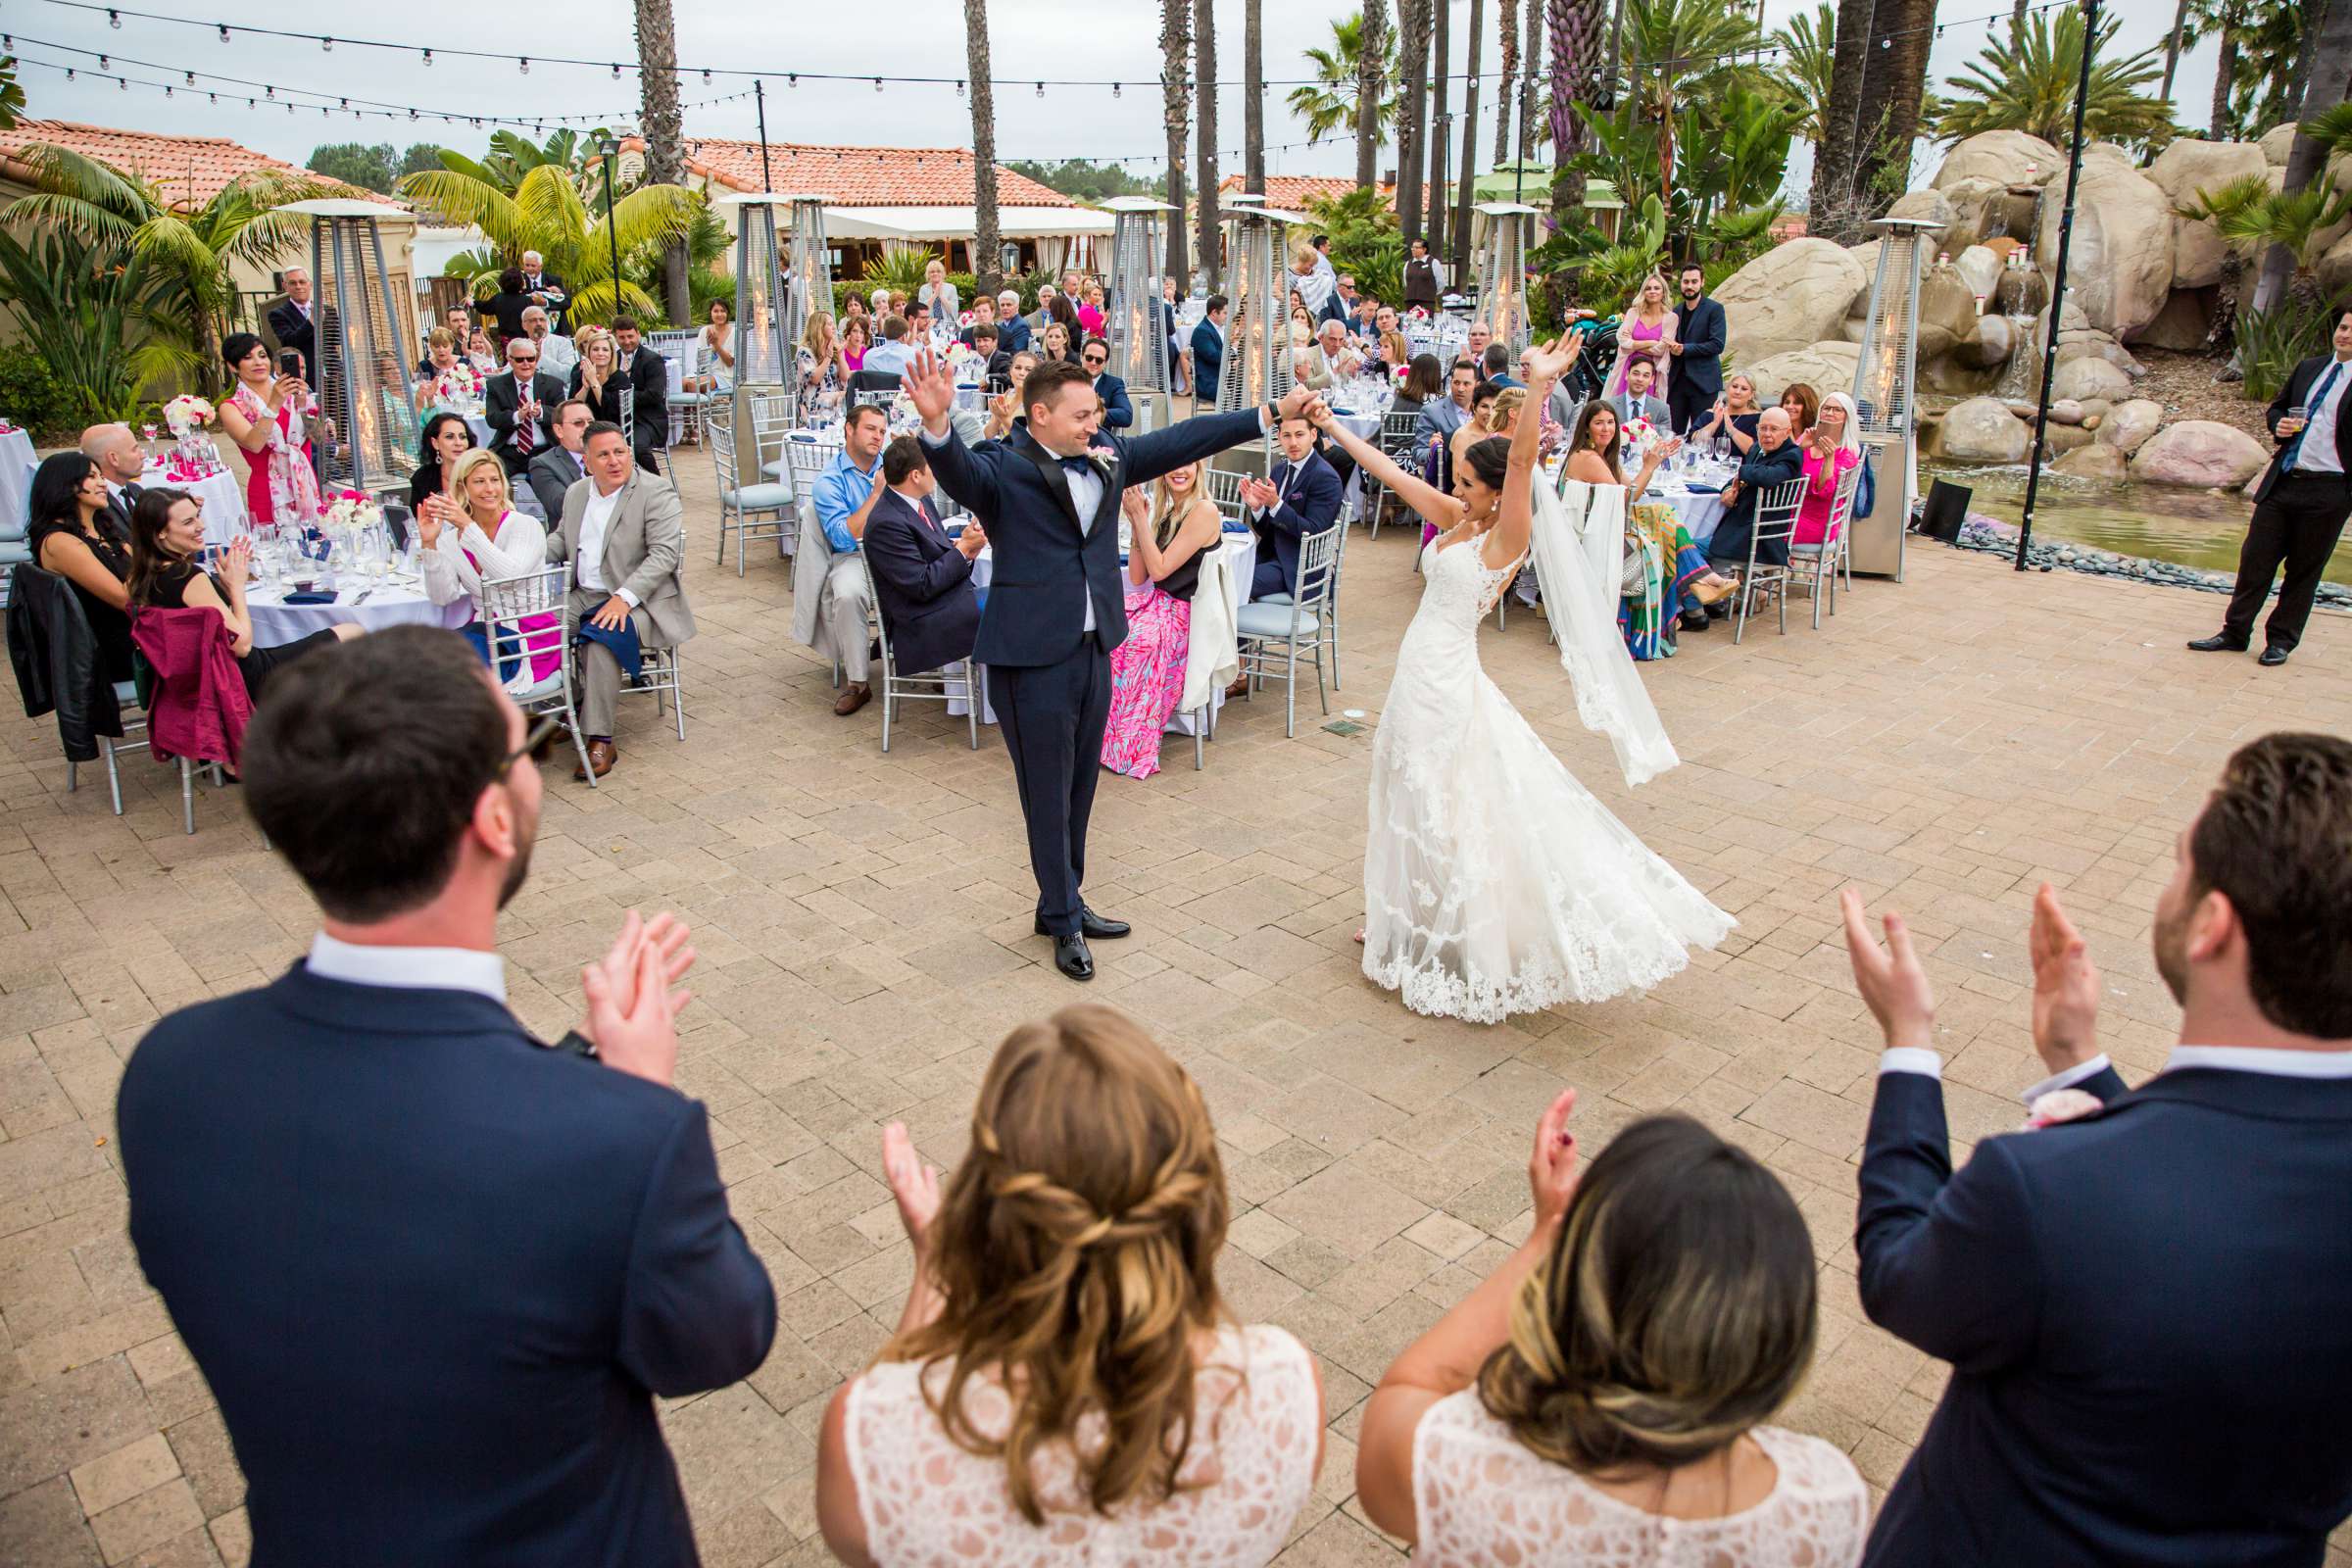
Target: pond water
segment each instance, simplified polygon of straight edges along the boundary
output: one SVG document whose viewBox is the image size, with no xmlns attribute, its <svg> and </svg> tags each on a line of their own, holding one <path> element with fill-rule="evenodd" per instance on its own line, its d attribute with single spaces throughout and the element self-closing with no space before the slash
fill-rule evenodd
<svg viewBox="0 0 2352 1568">
<path fill-rule="evenodd" d="M 2035 539 L 2044 541 L 2063 540 L 2129 555 L 2227 572 L 2233 571 L 2252 505 L 2241 498 L 2167 486 L 2114 485 L 2054 475 L 2044 470 L 2035 500 Z M 2014 525 L 2020 519 L 2026 483 L 2024 466 L 1921 465 L 1922 487 L 1937 475 L 1972 489 L 1971 510 Z M 2352 585 L 2352 531 L 2339 544 L 2325 574 L 2328 580 Z"/>
</svg>

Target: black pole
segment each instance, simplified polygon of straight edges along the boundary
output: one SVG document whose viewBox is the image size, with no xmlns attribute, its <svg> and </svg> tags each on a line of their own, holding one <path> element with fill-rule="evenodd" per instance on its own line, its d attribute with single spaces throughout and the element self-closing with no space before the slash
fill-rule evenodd
<svg viewBox="0 0 2352 1568">
<path fill-rule="evenodd" d="M 606 177 L 604 200 L 611 259 L 613 299 L 612 312 L 616 318 L 620 313 L 620 293 L 621 277 L 617 247 L 617 236 L 613 221 L 613 189 L 616 173 L 617 141 L 608 138 L 603 148 L 606 162 Z"/>
<path fill-rule="evenodd" d="M 2066 193 L 2062 212 L 2036 414 L 2029 459 L 2029 473 L 2022 511 L 2015 570 L 2026 571 L 2051 400 L 2051 388 L 2061 328 L 2078 186 L 2084 142 L 2084 116 L 2101 0 L 2084 0 L 2080 71 L 2075 101 Z"/>
<path fill-rule="evenodd" d="M 770 172 L 767 137 L 764 119 L 764 87 L 763 78 L 755 77 L 755 93 L 758 118 L 758 126 L 762 172 L 762 188 L 764 192 L 773 193 L 772 176 Z"/>
</svg>

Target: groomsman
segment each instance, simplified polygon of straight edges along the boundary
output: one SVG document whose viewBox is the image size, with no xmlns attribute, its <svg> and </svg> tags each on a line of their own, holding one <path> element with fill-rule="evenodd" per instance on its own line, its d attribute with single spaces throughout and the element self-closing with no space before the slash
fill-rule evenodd
<svg viewBox="0 0 2352 1568">
<path fill-rule="evenodd" d="M 1208 296 L 1201 320 L 1194 326 L 1192 349 L 1197 407 L 1213 408 L 1217 400 L 1222 359 L 1225 346 L 1224 321 L 1229 300 L 1223 293 Z"/>
<path fill-rule="evenodd" d="M 1124 379 L 1107 371 L 1109 349 L 1102 338 L 1088 338 L 1081 352 L 1081 366 L 1090 376 L 1103 406 L 1102 428 L 1127 430 L 1134 422 L 1133 409 Z"/>
<path fill-rule="evenodd" d="M 1283 419 L 1276 434 L 1284 456 L 1264 480 L 1245 479 L 1241 491 L 1259 546 L 1250 597 L 1250 601 L 1294 595 L 1297 585 L 1301 541 L 1334 525 L 1342 504 L 1342 484 L 1335 470 L 1315 452 L 1316 438 L 1312 425 L 1302 414 Z"/>
</svg>

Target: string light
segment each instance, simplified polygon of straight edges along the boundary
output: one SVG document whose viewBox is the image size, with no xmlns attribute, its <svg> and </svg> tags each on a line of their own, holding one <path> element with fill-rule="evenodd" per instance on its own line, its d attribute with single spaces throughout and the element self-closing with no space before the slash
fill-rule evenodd
<svg viewBox="0 0 2352 1568">
<path fill-rule="evenodd" d="M 1121 84 L 1114 81 L 1111 85 L 1112 96 L 1116 99 L 1122 96 Z"/>
<path fill-rule="evenodd" d="M 421 51 L 423 67 L 430 69 L 434 63 L 433 51 L 429 48 L 425 48 Z"/>
<path fill-rule="evenodd" d="M 883 92 L 883 78 L 878 76 L 873 79 L 874 90 L 878 93 Z"/>
<path fill-rule="evenodd" d="M 1036 96 L 1041 99 L 1045 97 L 1045 84 L 1042 80 L 1036 83 Z"/>
<path fill-rule="evenodd" d="M 331 53 L 335 42 L 331 36 L 321 36 L 320 41 L 321 52 Z"/>
<path fill-rule="evenodd" d="M 220 41 L 224 44 L 231 42 L 229 27 L 223 24 L 219 25 L 218 29 Z"/>
<path fill-rule="evenodd" d="M 611 67 L 611 71 L 612 78 L 616 81 L 620 79 L 621 74 L 621 69 L 618 63 L 613 63 Z"/>
<path fill-rule="evenodd" d="M 110 68 L 110 59 L 108 55 L 102 53 L 97 58 L 97 69 L 104 73 Z"/>
<path fill-rule="evenodd" d="M 518 71 L 520 74 L 527 75 L 530 71 L 530 63 L 528 57 L 519 57 L 518 62 Z"/>
<path fill-rule="evenodd" d="M 118 10 L 111 9 L 107 12 L 111 28 L 118 30 L 122 26 L 122 17 Z"/>
</svg>

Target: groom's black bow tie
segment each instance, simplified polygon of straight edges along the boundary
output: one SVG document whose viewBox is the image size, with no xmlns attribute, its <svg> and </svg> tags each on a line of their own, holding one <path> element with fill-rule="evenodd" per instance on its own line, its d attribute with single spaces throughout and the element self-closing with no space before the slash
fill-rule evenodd
<svg viewBox="0 0 2352 1568">
<path fill-rule="evenodd" d="M 1062 458 L 1058 460 L 1065 472 L 1074 475 L 1084 475 L 1094 471 L 1093 464 L 1088 458 Z"/>
</svg>

